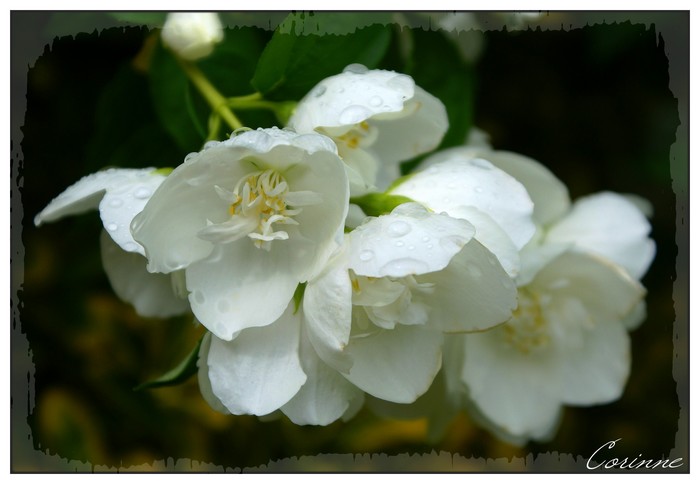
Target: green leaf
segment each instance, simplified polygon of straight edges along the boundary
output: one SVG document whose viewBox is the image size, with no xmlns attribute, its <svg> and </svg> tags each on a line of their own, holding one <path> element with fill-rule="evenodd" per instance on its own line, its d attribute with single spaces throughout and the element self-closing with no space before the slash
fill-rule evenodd
<svg viewBox="0 0 700 484">
<path fill-rule="evenodd" d="M 473 68 L 462 59 L 455 44 L 440 31 L 434 31 L 412 30 L 414 47 L 412 59 L 412 65 L 408 73 L 414 78 L 416 84 L 440 99 L 446 106 L 449 123 L 449 128 L 439 148 L 463 145 L 473 121 L 475 93 L 475 76 Z"/>
<path fill-rule="evenodd" d="M 407 203 L 414 202 L 414 200 L 404 196 L 385 193 L 371 193 L 358 197 L 354 197 L 350 199 L 350 203 L 358 205 L 364 212 L 367 216 L 378 216 L 390 213 L 393 209 L 402 204 Z"/>
<path fill-rule="evenodd" d="M 136 12 L 109 12 L 108 15 L 117 20 L 123 22 L 135 25 L 146 25 L 150 27 L 162 27 L 168 12 L 156 12 L 138 11 Z"/>
<path fill-rule="evenodd" d="M 152 106 L 147 78 L 134 70 L 130 64 L 126 63 L 118 69 L 112 81 L 104 87 L 101 93 L 95 111 L 94 132 L 86 146 L 87 169 L 91 168 L 95 171 L 105 166 L 118 166 L 122 168 L 141 168 L 149 166 L 171 166 L 181 164 L 185 154 L 173 144 L 167 132 L 160 124 Z"/>
<path fill-rule="evenodd" d="M 197 360 L 203 338 L 202 336 L 188 356 L 175 367 L 161 376 L 153 380 L 141 384 L 134 388 L 136 392 L 144 389 L 178 385 L 197 373 Z"/>
<path fill-rule="evenodd" d="M 357 13 L 324 13 L 315 14 L 291 14 L 278 28 L 263 52 L 257 65 L 252 83 L 255 89 L 271 99 L 300 99 L 322 79 L 340 73 L 348 64 L 359 63 L 371 68 L 376 67 L 386 53 L 391 37 L 391 29 L 388 14 L 379 13 L 369 16 Z"/>
</svg>

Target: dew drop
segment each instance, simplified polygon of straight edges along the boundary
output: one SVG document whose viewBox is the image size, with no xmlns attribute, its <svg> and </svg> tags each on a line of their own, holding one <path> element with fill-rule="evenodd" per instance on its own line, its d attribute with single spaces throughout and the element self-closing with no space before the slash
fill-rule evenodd
<svg viewBox="0 0 700 484">
<path fill-rule="evenodd" d="M 364 74 L 368 72 L 368 68 L 367 67 L 363 65 L 358 63 L 353 63 L 355 64 L 351 64 L 344 68 L 343 72 L 348 72 L 356 74 Z"/>
<path fill-rule="evenodd" d="M 123 244 L 123 249 L 128 252 L 137 252 L 138 250 L 138 245 L 134 242 L 129 241 Z"/>
<path fill-rule="evenodd" d="M 483 169 L 487 169 L 488 170 L 493 168 L 493 165 L 488 161 L 484 159 L 479 158 L 475 158 L 470 160 L 470 164 L 473 166 Z"/>
<path fill-rule="evenodd" d="M 106 227 L 108 231 L 112 231 L 112 232 L 117 230 L 118 229 L 118 225 L 115 223 L 111 223 L 106 226 Z"/>
<path fill-rule="evenodd" d="M 481 193 L 483 192 L 483 188 L 479 186 L 475 186 L 477 187 L 474 187 L 474 191 L 477 193 Z"/>
<path fill-rule="evenodd" d="M 433 244 L 428 244 L 427 247 L 429 250 L 433 248 Z"/>
<path fill-rule="evenodd" d="M 150 189 L 145 187 L 140 187 L 136 189 L 134 193 L 134 197 L 140 199 L 146 199 L 150 197 L 152 193 Z"/>
<path fill-rule="evenodd" d="M 390 79 L 387 83 L 387 86 L 392 89 L 400 90 L 405 91 L 410 91 L 414 89 L 414 82 L 411 77 L 404 74 L 400 74 Z"/>
<path fill-rule="evenodd" d="M 229 302 L 224 299 L 220 299 L 217 304 L 217 308 L 220 313 L 225 313 L 229 312 L 230 308 Z"/>
<path fill-rule="evenodd" d="M 476 278 L 480 278 L 483 274 L 482 270 L 477 266 L 472 264 L 467 265 L 467 270 L 472 277 Z"/>
<path fill-rule="evenodd" d="M 313 97 L 318 98 L 322 96 L 327 90 L 328 89 L 324 86 L 319 86 L 312 92 Z"/>
<path fill-rule="evenodd" d="M 377 96 L 374 96 L 370 98 L 369 101 L 370 106 L 377 107 L 378 107 L 383 103 L 383 99 L 381 97 Z"/>
<path fill-rule="evenodd" d="M 396 221 L 392 223 L 387 227 L 387 232 L 389 236 L 394 237 L 399 237 L 403 236 L 407 234 L 411 231 L 411 226 L 407 222 L 401 221 Z"/>
<path fill-rule="evenodd" d="M 442 247 L 447 251 L 457 251 L 463 247 L 466 243 L 465 239 L 456 235 L 452 235 L 450 236 L 446 236 L 441 238 L 439 242 Z"/>
<path fill-rule="evenodd" d="M 426 262 L 409 258 L 403 258 L 394 260 L 384 265 L 381 269 L 381 273 L 386 276 L 395 277 L 402 277 L 408 275 L 428 272 L 429 268 Z"/>
<path fill-rule="evenodd" d="M 339 122 L 344 125 L 347 125 L 359 123 L 369 118 L 372 114 L 366 107 L 358 105 L 351 105 L 342 111 L 339 116 Z"/>
<path fill-rule="evenodd" d="M 110 206 L 116 208 L 121 207 L 123 204 L 123 200 L 118 198 L 112 198 L 109 203 Z"/>
<path fill-rule="evenodd" d="M 396 247 L 403 247 L 405 245 L 403 241 L 400 240 L 395 243 Z"/>
<path fill-rule="evenodd" d="M 450 202 L 450 198 L 448 197 L 444 197 L 443 199 L 443 203 L 449 204 Z"/>
<path fill-rule="evenodd" d="M 490 265 L 495 266 L 497 265 L 497 261 L 494 255 L 489 255 L 488 254 L 487 259 Z"/>
<path fill-rule="evenodd" d="M 198 290 L 193 293 L 193 298 L 196 304 L 204 304 L 205 300 L 204 294 L 200 291 Z"/>
<path fill-rule="evenodd" d="M 415 246 L 413 245 L 409 245 L 408 248 L 409 251 L 411 251 L 415 250 Z"/>
<path fill-rule="evenodd" d="M 360 260 L 366 262 L 370 260 L 374 257 L 374 253 L 372 251 L 368 250 L 363 250 L 360 254 L 359 256 Z"/>
<path fill-rule="evenodd" d="M 430 237 L 426 235 L 427 236 L 423 236 L 422 239 L 423 242 L 428 242 L 430 241 Z"/>
</svg>

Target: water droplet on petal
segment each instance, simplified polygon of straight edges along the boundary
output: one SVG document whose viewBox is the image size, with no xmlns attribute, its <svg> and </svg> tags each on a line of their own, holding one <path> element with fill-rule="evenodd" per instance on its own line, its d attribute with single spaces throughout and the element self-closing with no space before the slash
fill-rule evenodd
<svg viewBox="0 0 700 484">
<path fill-rule="evenodd" d="M 392 89 L 403 91 L 413 91 L 415 83 L 412 78 L 404 74 L 400 74 L 390 79 L 387 83 L 387 86 Z"/>
<path fill-rule="evenodd" d="M 123 205 L 123 200 L 118 198 L 112 198 L 109 203 L 110 206 L 116 208 L 117 208 Z"/>
<path fill-rule="evenodd" d="M 366 262 L 370 260 L 374 257 L 374 253 L 372 251 L 368 250 L 363 250 L 360 254 L 359 256 L 360 260 Z"/>
<path fill-rule="evenodd" d="M 422 239 L 423 242 L 428 242 L 430 239 L 430 237 L 426 235 L 427 236 L 423 236 Z"/>
<path fill-rule="evenodd" d="M 125 251 L 130 252 L 134 252 L 138 251 L 138 245 L 135 243 L 130 241 L 125 243 L 124 243 L 122 247 Z"/>
<path fill-rule="evenodd" d="M 411 250 L 415 250 L 415 246 L 413 245 L 409 245 L 408 248 L 408 250 L 413 251 Z"/>
<path fill-rule="evenodd" d="M 396 221 L 392 223 L 387 227 L 387 232 L 389 236 L 394 237 L 400 237 L 407 234 L 411 231 L 411 226 L 407 222 L 401 221 Z"/>
<path fill-rule="evenodd" d="M 481 277 L 483 274 L 482 270 L 477 266 L 475 265 L 470 264 L 466 267 L 469 273 L 472 277 L 477 278 Z"/>
<path fill-rule="evenodd" d="M 378 107 L 383 103 L 383 99 L 379 96 L 374 96 L 369 99 L 369 105 L 374 107 Z"/>
<path fill-rule="evenodd" d="M 445 250 L 450 251 L 458 251 L 464 246 L 467 241 L 462 237 L 455 235 L 445 236 L 440 239 L 440 244 Z"/>
<path fill-rule="evenodd" d="M 398 247 L 402 247 L 404 246 L 404 242 L 400 240 L 395 243 L 395 245 Z"/>
<path fill-rule="evenodd" d="M 204 304 L 205 300 L 204 294 L 200 291 L 198 290 L 193 293 L 193 298 L 195 303 L 200 304 Z"/>
<path fill-rule="evenodd" d="M 355 124 L 359 123 L 369 118 L 372 114 L 366 107 L 357 105 L 351 105 L 342 111 L 339 116 L 339 122 L 344 125 L 348 125 Z"/>
<path fill-rule="evenodd" d="M 402 277 L 408 275 L 428 272 L 429 268 L 426 262 L 409 258 L 403 258 L 394 260 L 384 265 L 381 269 L 381 271 L 384 275 L 392 277 Z"/>
<path fill-rule="evenodd" d="M 357 74 L 364 74 L 368 72 L 368 68 L 367 67 L 363 65 L 358 63 L 353 63 L 355 64 L 351 64 L 344 68 L 343 72 L 347 72 Z"/>
<path fill-rule="evenodd" d="M 150 197 L 152 193 L 150 189 L 145 187 L 140 187 L 136 189 L 134 193 L 134 197 L 140 199 L 146 199 Z"/>
<path fill-rule="evenodd" d="M 484 159 L 479 158 L 475 158 L 471 160 L 470 159 L 470 164 L 473 166 L 484 169 L 492 169 L 493 165 L 488 161 Z"/>
<path fill-rule="evenodd" d="M 111 223 L 106 226 L 106 227 L 108 231 L 115 231 L 118 229 L 118 225 L 115 223 Z"/>
<path fill-rule="evenodd" d="M 477 187 L 474 187 L 474 191 L 477 193 L 481 193 L 483 192 L 483 188 L 479 186 L 475 186 Z"/>
<path fill-rule="evenodd" d="M 229 312 L 230 308 L 229 301 L 225 300 L 226 299 L 222 299 L 218 301 L 217 306 L 218 311 L 222 313 L 226 313 Z"/>
<path fill-rule="evenodd" d="M 328 89 L 324 86 L 319 86 L 312 92 L 312 96 L 316 98 L 321 97 L 327 90 Z"/>
</svg>

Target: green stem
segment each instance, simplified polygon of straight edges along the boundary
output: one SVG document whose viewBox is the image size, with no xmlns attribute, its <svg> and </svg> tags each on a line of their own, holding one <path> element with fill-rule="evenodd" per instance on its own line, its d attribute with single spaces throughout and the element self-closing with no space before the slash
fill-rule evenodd
<svg viewBox="0 0 700 484">
<path fill-rule="evenodd" d="M 209 81 L 197 66 L 192 63 L 178 59 L 180 65 L 185 73 L 209 104 L 214 112 L 218 115 L 234 130 L 241 129 L 243 125 L 230 108 L 227 100 Z"/>
<path fill-rule="evenodd" d="M 294 101 L 282 101 L 280 102 L 265 100 L 261 93 L 254 93 L 249 95 L 234 97 L 228 99 L 228 106 L 237 110 L 258 109 L 266 109 L 272 111 L 283 124 L 286 124 L 298 102 Z"/>
</svg>

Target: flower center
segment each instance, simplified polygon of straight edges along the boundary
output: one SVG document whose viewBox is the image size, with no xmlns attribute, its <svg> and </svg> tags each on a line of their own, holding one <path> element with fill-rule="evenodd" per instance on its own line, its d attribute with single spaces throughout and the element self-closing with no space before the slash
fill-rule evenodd
<svg viewBox="0 0 700 484">
<path fill-rule="evenodd" d="M 217 194 L 224 200 L 230 203 L 228 210 L 230 217 L 228 221 L 217 224 L 211 222 L 198 233 L 200 237 L 214 242 L 225 243 L 234 241 L 246 236 L 253 240 L 256 247 L 269 251 L 273 240 L 289 240 L 289 232 L 277 229 L 275 225 L 299 225 L 293 217 L 301 213 L 303 206 L 315 205 L 321 202 L 320 194 L 308 191 L 291 192 L 285 178 L 276 170 L 268 169 L 250 173 L 241 178 L 231 192 L 216 185 Z"/>
<path fill-rule="evenodd" d="M 348 131 L 341 135 L 335 137 L 335 141 L 344 145 L 351 149 L 355 149 L 359 147 L 365 148 L 372 145 L 378 137 L 378 129 L 365 121 L 364 121 L 355 125 Z"/>
<path fill-rule="evenodd" d="M 548 346 L 550 342 L 550 337 L 547 324 L 543 315 L 540 297 L 535 293 L 520 288 L 518 296 L 519 303 L 510 320 L 503 325 L 503 333 L 507 344 L 526 354 L 540 350 Z"/>
</svg>

